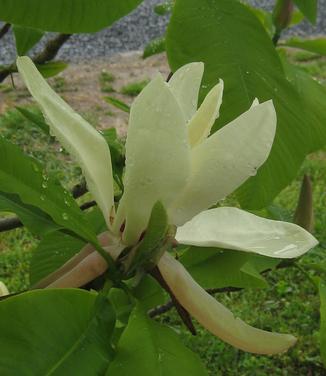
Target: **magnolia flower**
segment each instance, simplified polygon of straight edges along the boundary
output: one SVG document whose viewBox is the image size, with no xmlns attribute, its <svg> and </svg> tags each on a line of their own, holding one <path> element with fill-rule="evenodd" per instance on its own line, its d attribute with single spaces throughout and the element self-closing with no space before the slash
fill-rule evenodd
<svg viewBox="0 0 326 376">
<path fill-rule="evenodd" d="M 1 281 L 0 282 L 0 297 L 3 296 L 9 295 L 9 292 L 5 284 Z"/>
<path fill-rule="evenodd" d="M 272 101 L 259 104 L 257 99 L 246 112 L 209 137 L 212 126 L 219 114 L 219 109 L 222 102 L 223 81 L 213 87 L 197 110 L 198 95 L 204 68 L 203 63 L 191 63 L 177 70 L 167 84 L 159 74 L 150 82 L 135 100 L 131 108 L 126 147 L 126 166 L 124 180 L 124 193 L 115 214 L 111 161 L 109 149 L 103 137 L 91 126 L 68 106 L 49 86 L 39 73 L 29 58 L 23 56 L 17 60 L 18 68 L 28 88 L 40 106 L 49 124 L 51 131 L 68 151 L 76 158 L 83 170 L 88 186 L 103 214 L 109 231 L 102 235 L 101 243 L 109 245 L 106 249 L 115 260 L 124 248 L 136 245 L 146 229 L 153 206 L 159 200 L 167 210 L 170 224 L 177 226 L 176 239 L 179 243 L 204 247 L 219 247 L 281 258 L 290 258 L 302 255 L 317 244 L 314 237 L 295 224 L 264 219 L 238 209 L 229 207 L 209 208 L 232 192 L 257 171 L 267 158 L 271 149 L 276 129 L 276 116 Z M 206 328 L 214 334 L 237 348 L 254 353 L 269 354 L 283 352 L 296 342 L 292 335 L 272 333 L 254 328 L 237 318 L 196 283 L 180 263 L 166 252 L 158 262 L 158 267 L 167 284 L 181 305 Z M 106 261 L 89 245 L 56 272 L 41 283 L 41 287 L 78 287 L 93 279 L 107 269 Z"/>
</svg>

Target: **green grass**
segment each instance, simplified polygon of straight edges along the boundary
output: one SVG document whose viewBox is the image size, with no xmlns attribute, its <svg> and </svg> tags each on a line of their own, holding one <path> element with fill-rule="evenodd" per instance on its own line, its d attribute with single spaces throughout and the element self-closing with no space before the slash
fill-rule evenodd
<svg viewBox="0 0 326 376">
<path fill-rule="evenodd" d="M 145 80 L 141 81 L 130 83 L 126 85 L 121 88 L 121 93 L 125 95 L 133 96 L 137 96 L 147 84 L 148 84 L 149 80 Z"/>
<path fill-rule="evenodd" d="M 115 91 L 112 85 L 112 84 L 115 80 L 115 78 L 113 74 L 105 70 L 102 70 L 99 76 L 99 82 L 101 91 L 105 93 L 110 93 Z"/>
<path fill-rule="evenodd" d="M 291 333 L 299 338 L 298 344 L 286 354 L 271 357 L 248 354 L 237 350 L 219 340 L 197 325 L 198 335 L 194 337 L 181 327 L 179 318 L 174 311 L 161 317 L 161 321 L 170 325 L 180 332 L 185 343 L 202 358 L 210 372 L 210 376 L 222 375 L 239 376 L 264 376 L 325 375 L 319 353 L 319 300 L 312 284 L 301 271 L 295 267 L 270 273 L 267 277 L 270 286 L 265 289 L 250 289 L 240 292 L 219 295 L 215 297 L 231 309 L 235 314 L 254 326 L 268 330 Z M 43 161 L 49 173 L 54 175 L 68 188 L 79 181 L 81 174 L 79 169 L 55 141 L 28 122 L 15 109 L 0 118 L 0 134 L 17 144 L 29 154 Z M 320 241 L 320 246 L 301 259 L 300 265 L 321 260 L 324 256 L 326 245 L 326 195 L 325 191 L 326 183 L 325 165 L 326 151 L 315 154 L 306 159 L 296 180 L 285 189 L 275 200 L 275 204 L 283 207 L 293 216 L 303 174 L 309 174 L 312 179 L 314 191 L 315 235 Z M 28 270 L 31 252 L 38 242 L 36 238 L 31 236 L 25 229 L 17 229 L 10 232 L 0 234 L 0 280 L 4 281 L 12 292 L 25 289 L 28 285 Z M 303 59 L 302 54 L 299 59 L 292 58 L 309 71 L 313 71 L 317 78 L 326 77 L 326 66 L 322 63 L 323 59 Z M 143 81 L 127 85 L 124 91 L 129 95 L 136 95 L 147 82 Z M 112 81 L 104 75 L 104 82 L 108 83 Z M 91 114 L 84 114 L 89 118 L 96 116 Z M 317 64 L 321 71 L 315 71 Z M 309 271 L 313 277 L 315 272 Z"/>
</svg>

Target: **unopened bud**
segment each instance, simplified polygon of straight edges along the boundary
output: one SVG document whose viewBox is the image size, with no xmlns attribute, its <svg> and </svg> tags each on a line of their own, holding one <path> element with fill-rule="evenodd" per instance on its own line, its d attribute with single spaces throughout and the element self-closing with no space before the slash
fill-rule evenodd
<svg viewBox="0 0 326 376">
<path fill-rule="evenodd" d="M 294 8 L 294 5 L 292 0 L 277 0 L 276 4 L 273 11 L 273 22 L 275 26 L 277 31 L 279 32 L 288 27 L 291 21 Z"/>
<path fill-rule="evenodd" d="M 306 175 L 304 175 L 302 183 L 301 188 L 300 194 L 296 210 L 294 216 L 294 222 L 306 230 L 312 232 L 314 225 L 313 201 L 312 189 L 312 185 L 310 177 Z"/>
</svg>

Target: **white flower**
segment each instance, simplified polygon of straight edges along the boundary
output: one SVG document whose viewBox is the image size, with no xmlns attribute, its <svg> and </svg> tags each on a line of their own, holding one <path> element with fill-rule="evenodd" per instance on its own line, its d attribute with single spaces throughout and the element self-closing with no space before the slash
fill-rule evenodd
<svg viewBox="0 0 326 376">
<path fill-rule="evenodd" d="M 276 116 L 272 101 L 259 104 L 256 99 L 249 110 L 209 137 L 211 128 L 219 114 L 219 109 L 222 102 L 223 82 L 213 87 L 197 111 L 197 103 L 204 67 L 202 63 L 191 63 L 178 70 L 167 84 L 160 74 L 154 78 L 139 95 L 132 105 L 126 145 L 126 167 L 124 181 L 124 193 L 115 216 L 114 209 L 112 170 L 109 150 L 101 135 L 65 103 L 47 84 L 28 57 L 17 59 L 17 66 L 31 93 L 39 104 L 50 126 L 52 132 L 81 165 L 89 188 L 105 217 L 113 244 L 107 250 L 115 259 L 124 247 L 137 244 L 142 234 L 146 229 L 153 205 L 160 200 L 168 211 L 170 223 L 179 226 L 175 237 L 179 243 L 200 246 L 211 246 L 256 253 L 271 257 L 288 258 L 300 256 L 317 244 L 316 238 L 295 224 L 264 219 L 235 208 L 224 207 L 208 209 L 232 192 L 257 171 L 267 158 L 271 149 L 276 129 Z M 251 352 L 269 354 L 285 351 L 297 340 L 291 335 L 266 332 L 252 327 L 237 318 L 196 283 L 182 265 L 166 252 L 157 264 L 161 273 L 181 305 L 205 327 L 214 334 L 236 347 Z M 50 287 L 79 286 L 105 271 L 106 264 L 99 254 L 86 247 L 82 252 L 64 266 L 63 271 Z"/>
</svg>

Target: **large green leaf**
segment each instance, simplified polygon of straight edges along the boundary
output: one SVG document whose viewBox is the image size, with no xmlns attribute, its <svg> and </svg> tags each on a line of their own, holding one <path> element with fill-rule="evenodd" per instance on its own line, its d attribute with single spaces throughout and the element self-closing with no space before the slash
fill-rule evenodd
<svg viewBox="0 0 326 376">
<path fill-rule="evenodd" d="M 129 375 L 140 376 L 150 375 L 171 376 L 206 376 L 207 373 L 200 361 L 198 356 L 193 353 L 183 345 L 175 332 L 170 329 L 155 322 L 150 319 L 140 306 L 137 306 L 131 315 L 128 325 L 121 338 L 118 344 L 116 356 L 110 365 L 107 372 L 106 376 L 125 376 Z"/>
<path fill-rule="evenodd" d="M 56 231 L 44 237 L 38 245 L 33 254 L 30 266 L 30 282 L 32 286 L 59 268 L 77 253 L 79 252 L 86 243 L 81 240 L 67 234 L 65 234 L 59 231 Z M 92 224 L 94 231 L 98 234 L 106 229 L 104 219 L 99 209 L 97 208 L 86 214 L 88 221 Z"/>
<path fill-rule="evenodd" d="M 48 31 L 54 31 L 68 33 L 95 32 L 110 25 L 130 12 L 142 2 L 142 0 L 65 0 L 0 0 L 0 19 L 7 22 Z"/>
<path fill-rule="evenodd" d="M 51 217 L 58 225 L 70 230 L 79 236 L 92 242 L 96 242 L 96 236 L 91 226 L 88 222 L 69 192 L 65 191 L 57 181 L 48 176 L 40 163 L 33 158 L 27 156 L 16 146 L 7 141 L 3 138 L 0 138 L 0 191 L 12 194 L 17 194 L 23 203 L 29 205 L 36 206 Z"/>
<path fill-rule="evenodd" d="M 310 132 L 311 142 L 308 151 L 313 152 L 323 148 L 326 144 L 326 88 L 299 67 L 291 64 L 284 58 L 282 60 L 285 71 L 289 80 L 297 90 L 300 96 L 304 106 L 309 116 L 307 115 L 305 127 Z"/>
<path fill-rule="evenodd" d="M 322 37 L 311 39 L 302 39 L 304 38 L 293 37 L 283 42 L 282 45 L 293 47 L 305 50 L 314 53 L 321 55 L 326 56 L 326 37 Z"/>
<path fill-rule="evenodd" d="M 37 29 L 28 28 L 19 26 L 18 25 L 14 25 L 13 29 L 15 37 L 17 54 L 20 56 L 24 55 L 42 38 L 43 34 L 43 32 Z"/>
<path fill-rule="evenodd" d="M 322 360 L 326 368 L 326 286 L 324 282 L 321 282 L 319 287 L 320 301 L 320 348 Z"/>
<path fill-rule="evenodd" d="M 0 376 L 46 376 L 97 375 L 103 374 L 109 363 L 111 355 L 110 348 L 110 336 L 113 330 L 115 320 L 113 308 L 106 299 L 100 296 L 97 300 L 97 295 L 81 290 L 64 289 L 60 290 L 37 290 L 12 297 L 0 302 Z"/>
<path fill-rule="evenodd" d="M 206 64 L 202 92 L 202 97 L 222 78 L 225 83 L 225 93 L 220 117 L 214 129 L 221 127 L 248 109 L 256 96 L 260 102 L 272 99 L 277 112 L 278 121 L 276 138 L 269 159 L 259 170 L 257 175 L 249 179 L 239 190 L 239 199 L 243 208 L 258 209 L 267 205 L 295 176 L 307 152 L 307 147 L 310 143 L 309 133 L 306 129 L 304 107 L 297 92 L 285 77 L 280 59 L 268 35 L 261 24 L 248 8 L 234 0 L 177 0 L 167 34 L 167 51 L 170 65 L 173 71 L 179 67 L 191 61 L 202 61 Z"/>
<path fill-rule="evenodd" d="M 275 267 L 279 262 L 279 260 L 242 252 L 228 250 L 224 251 L 214 248 L 210 248 L 190 247 L 182 256 L 180 260 L 198 283 L 205 288 L 224 288 L 222 287 L 257 288 L 266 287 L 267 283 L 259 273 L 265 270 Z"/>
<path fill-rule="evenodd" d="M 314 24 L 316 22 L 317 14 L 317 4 L 318 6 L 317 0 L 294 0 L 294 2 L 300 10 L 307 18 L 310 22 Z"/>
<path fill-rule="evenodd" d="M 21 201 L 17 195 L 0 192 L 0 211 L 6 211 L 14 213 L 18 216 L 23 224 L 34 234 L 42 236 L 46 235 L 48 233 L 58 230 L 63 227 L 58 226 L 49 216 L 37 208 L 33 206 L 25 204 Z"/>
</svg>

